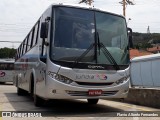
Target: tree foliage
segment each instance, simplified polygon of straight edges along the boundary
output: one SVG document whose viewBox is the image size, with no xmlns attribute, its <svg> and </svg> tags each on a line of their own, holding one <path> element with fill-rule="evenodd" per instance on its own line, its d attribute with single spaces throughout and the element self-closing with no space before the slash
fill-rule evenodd
<svg viewBox="0 0 160 120">
<path fill-rule="evenodd" d="M 7 47 L 3 48 L 0 48 L 0 58 L 14 58 L 15 57 L 16 49 L 10 48 L 5 48 Z"/>
<path fill-rule="evenodd" d="M 85 3 L 91 5 L 92 2 L 95 2 L 92 0 L 82 0 L 78 3 L 80 4 L 81 3 Z"/>
<path fill-rule="evenodd" d="M 154 44 L 160 44 L 160 33 L 150 33 L 152 34 L 144 33 L 139 33 L 135 32 L 134 34 L 133 32 L 133 43 L 135 48 L 140 49 L 144 49 L 153 47 Z"/>
</svg>

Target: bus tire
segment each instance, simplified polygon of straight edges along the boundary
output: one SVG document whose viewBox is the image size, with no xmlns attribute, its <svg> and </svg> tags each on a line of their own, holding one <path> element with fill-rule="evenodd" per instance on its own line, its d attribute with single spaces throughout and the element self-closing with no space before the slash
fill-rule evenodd
<svg viewBox="0 0 160 120">
<path fill-rule="evenodd" d="M 30 80 L 31 81 L 30 84 L 30 94 L 31 98 L 34 98 L 34 78 L 32 73 Z"/>
<path fill-rule="evenodd" d="M 100 99 L 87 99 L 89 105 L 90 104 L 97 104 L 99 100 Z"/>
<path fill-rule="evenodd" d="M 18 87 L 17 88 L 17 93 L 20 97 L 21 96 L 26 94 L 24 90 Z"/>
<path fill-rule="evenodd" d="M 34 104 L 36 107 L 40 107 L 44 105 L 44 100 L 38 96 L 34 94 Z"/>
<path fill-rule="evenodd" d="M 0 84 L 5 84 L 5 82 L 0 82 Z"/>
</svg>

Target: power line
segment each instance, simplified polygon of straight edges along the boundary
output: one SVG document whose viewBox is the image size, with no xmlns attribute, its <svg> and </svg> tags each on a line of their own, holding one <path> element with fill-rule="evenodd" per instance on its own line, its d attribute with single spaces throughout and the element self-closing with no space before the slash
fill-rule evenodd
<svg viewBox="0 0 160 120">
<path fill-rule="evenodd" d="M 0 42 L 4 42 L 15 43 L 21 43 L 21 41 L 0 41 Z"/>
</svg>

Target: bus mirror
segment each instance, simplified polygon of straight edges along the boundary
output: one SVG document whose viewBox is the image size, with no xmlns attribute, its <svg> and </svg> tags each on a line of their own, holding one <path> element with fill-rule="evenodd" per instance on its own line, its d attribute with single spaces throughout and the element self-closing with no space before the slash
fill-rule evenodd
<svg viewBox="0 0 160 120">
<path fill-rule="evenodd" d="M 128 28 L 128 33 L 129 45 L 130 48 L 133 48 L 133 44 L 132 35 L 132 29 L 130 28 Z"/>
<path fill-rule="evenodd" d="M 40 37 L 43 38 L 47 38 L 48 36 L 48 22 L 42 22 L 41 26 Z"/>
</svg>

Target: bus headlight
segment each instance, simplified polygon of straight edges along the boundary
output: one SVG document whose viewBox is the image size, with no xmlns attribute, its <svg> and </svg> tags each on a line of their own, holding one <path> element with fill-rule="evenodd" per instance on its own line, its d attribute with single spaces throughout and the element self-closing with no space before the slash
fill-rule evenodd
<svg viewBox="0 0 160 120">
<path fill-rule="evenodd" d="M 50 77 L 56 80 L 64 83 L 69 84 L 73 82 L 74 81 L 62 75 L 54 73 L 54 72 L 49 71 L 48 74 Z"/>
<path fill-rule="evenodd" d="M 55 79 L 59 81 L 64 83 L 69 84 L 73 82 L 74 81 L 64 76 L 57 74 L 55 75 Z"/>
<path fill-rule="evenodd" d="M 127 81 L 129 77 L 129 76 L 125 77 L 124 77 L 115 82 L 117 85 L 121 84 Z"/>
</svg>

